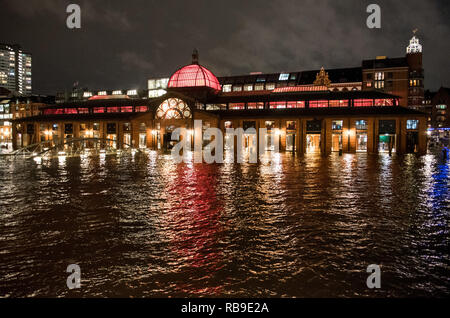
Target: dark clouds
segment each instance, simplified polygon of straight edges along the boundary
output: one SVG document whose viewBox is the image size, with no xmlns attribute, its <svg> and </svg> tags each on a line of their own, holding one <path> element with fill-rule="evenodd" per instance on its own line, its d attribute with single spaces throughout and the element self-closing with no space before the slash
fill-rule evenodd
<svg viewBox="0 0 450 318">
<path fill-rule="evenodd" d="M 363 1 L 359 0 L 339 1 L 306 0 L 302 1 L 274 0 L 270 1 L 230 0 L 226 1 L 204 0 L 177 1 L 135 0 L 124 1 L 104 0 L 87 1 L 43 0 L 0 0 L 0 42 L 17 43 L 33 53 L 33 84 L 35 92 L 50 93 L 69 87 L 76 81 L 91 89 L 145 87 L 147 78 L 169 75 L 180 66 L 189 63 L 191 51 L 195 47 L 199 48 L 201 62 L 211 68 L 217 75 L 244 74 L 254 71 L 271 72 L 317 69 L 323 65 L 327 68 L 359 66 L 363 58 L 372 58 L 378 55 L 386 55 L 392 57 L 403 56 L 413 28 L 419 28 L 419 36 L 424 47 L 424 64 L 426 72 L 426 87 L 436 89 L 441 85 L 450 86 L 449 76 L 450 28 L 448 20 L 449 10 L 448 1 L 425 1 L 421 0 L 399 1 Z M 65 7 L 72 2 L 80 4 L 82 11 L 82 30 L 67 30 Z M 366 8 L 369 3 L 378 3 L 382 9 L 382 30 L 369 30 L 365 23 L 367 17 Z"/>
</svg>

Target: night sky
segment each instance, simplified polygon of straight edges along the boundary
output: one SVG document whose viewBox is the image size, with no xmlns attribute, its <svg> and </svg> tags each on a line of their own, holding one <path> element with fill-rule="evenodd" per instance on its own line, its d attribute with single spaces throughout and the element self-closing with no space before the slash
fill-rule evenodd
<svg viewBox="0 0 450 318">
<path fill-rule="evenodd" d="M 384 55 L 390 57 L 404 56 L 413 29 L 419 28 L 418 35 L 424 48 L 425 87 L 436 91 L 441 85 L 450 87 L 450 26 L 449 19 L 450 9 L 449 0 L 369 1 L 358 0 L 334 1 L 308 0 L 304 1 L 273 0 L 269 1 L 232 0 L 222 1 L 121 0 L 70 1 L 60 0 L 0 0 L 0 43 L 17 43 L 33 54 L 33 93 L 54 94 L 65 89 L 70 89 L 75 81 L 92 90 L 146 88 L 146 79 L 153 77 L 168 77 L 178 68 L 190 62 L 193 48 L 199 48 L 201 62 L 218 76 L 247 74 L 251 72 L 286 72 L 317 69 L 321 67 L 330 68 L 360 66 L 362 59 Z M 69 3 L 80 4 L 82 12 L 82 29 L 70 31 L 66 26 L 66 8 Z M 368 29 L 366 8 L 369 3 L 378 3 L 382 9 L 382 29 Z"/>
</svg>

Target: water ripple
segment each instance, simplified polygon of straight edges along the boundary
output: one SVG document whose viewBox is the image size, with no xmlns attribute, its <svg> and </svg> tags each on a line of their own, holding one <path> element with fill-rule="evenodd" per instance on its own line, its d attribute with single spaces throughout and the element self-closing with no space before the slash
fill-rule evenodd
<svg viewBox="0 0 450 318">
<path fill-rule="evenodd" d="M 210 297 L 295 297 L 450 296 L 449 247 L 449 164 L 434 156 L 373 156 L 362 154 L 324 157 L 309 155 L 300 158 L 289 154 L 280 155 L 274 163 L 205 165 L 192 163 L 176 165 L 166 156 L 151 153 L 134 157 L 68 158 L 63 161 L 0 161 L 0 194 L 1 198 L 0 229 L 0 297 L 39 297 L 174 297 L 181 296 Z M 375 293 L 366 288 L 366 266 L 373 263 L 382 265 L 382 289 Z M 70 292 L 66 286 L 66 266 L 73 263 L 80 264 L 82 271 L 82 289 Z"/>
</svg>

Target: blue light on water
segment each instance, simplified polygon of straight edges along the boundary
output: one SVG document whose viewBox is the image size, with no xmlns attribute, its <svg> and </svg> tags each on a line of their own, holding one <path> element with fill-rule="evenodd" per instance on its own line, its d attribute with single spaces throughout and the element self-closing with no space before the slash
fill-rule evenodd
<svg viewBox="0 0 450 318">
<path fill-rule="evenodd" d="M 432 175 L 433 181 L 433 186 L 431 194 L 432 198 L 433 206 L 433 210 L 440 210 L 447 200 L 445 199 L 449 197 L 449 163 L 447 163 L 446 159 L 441 163 L 436 165 L 436 172 Z M 448 157 L 448 150 L 447 155 Z M 442 212 L 444 211 L 439 211 Z"/>
</svg>

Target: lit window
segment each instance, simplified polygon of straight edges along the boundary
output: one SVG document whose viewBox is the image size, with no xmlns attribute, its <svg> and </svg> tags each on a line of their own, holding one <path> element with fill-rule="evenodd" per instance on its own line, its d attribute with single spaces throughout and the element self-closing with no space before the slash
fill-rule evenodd
<svg viewBox="0 0 450 318">
<path fill-rule="evenodd" d="M 264 104 L 263 102 L 259 102 L 257 103 L 248 103 L 247 106 L 248 109 L 264 109 Z"/>
<path fill-rule="evenodd" d="M 286 101 L 279 101 L 275 102 L 270 102 L 269 106 L 270 106 L 271 109 L 282 109 L 286 108 Z"/>
<path fill-rule="evenodd" d="M 342 130 L 343 128 L 343 120 L 336 120 L 332 121 L 332 130 Z"/>
<path fill-rule="evenodd" d="M 206 110 L 217 110 L 226 109 L 226 104 L 207 104 L 206 106 Z"/>
<path fill-rule="evenodd" d="M 375 88 L 378 89 L 383 89 L 385 87 L 384 82 L 385 77 L 384 72 L 376 72 L 375 75 Z"/>
<path fill-rule="evenodd" d="M 112 94 L 115 95 L 121 95 L 122 93 L 122 91 L 120 90 L 115 90 L 115 92 L 114 90 Z"/>
<path fill-rule="evenodd" d="M 232 92 L 241 92 L 242 90 L 242 86 L 240 85 L 234 85 L 232 90 L 234 91 Z"/>
<path fill-rule="evenodd" d="M 417 130 L 418 128 L 419 121 L 417 120 L 407 120 L 407 122 L 406 129 L 409 130 Z"/>
<path fill-rule="evenodd" d="M 155 98 L 165 95 L 167 93 L 166 90 L 162 89 L 158 89 L 154 90 L 149 90 L 149 98 Z"/>
<path fill-rule="evenodd" d="M 156 89 L 156 80 L 149 80 L 148 83 L 148 89 L 149 89 L 151 90 Z"/>
<path fill-rule="evenodd" d="M 356 123 L 356 129 L 359 130 L 367 130 L 368 128 L 368 124 L 366 120 L 357 120 Z"/>
<path fill-rule="evenodd" d="M 393 99 L 375 99 L 375 106 L 393 106 L 394 104 Z"/>
<path fill-rule="evenodd" d="M 65 110 L 64 108 L 64 113 L 67 114 L 77 114 L 77 109 L 75 108 L 66 108 Z"/>
<path fill-rule="evenodd" d="M 445 110 L 447 107 L 447 105 L 436 105 L 436 109 Z"/>
<path fill-rule="evenodd" d="M 127 95 L 132 96 L 138 95 L 137 92 L 137 90 L 128 90 Z"/>
<path fill-rule="evenodd" d="M 159 107 L 156 113 L 156 119 L 179 119 L 192 118 L 191 110 L 188 106 L 183 100 L 175 98 L 170 98 L 163 102 Z"/>
<path fill-rule="evenodd" d="M 329 105 L 331 107 L 348 107 L 349 103 L 349 100 L 330 100 Z"/>
<path fill-rule="evenodd" d="M 286 124 L 286 129 L 289 130 L 296 130 L 296 121 L 287 121 Z"/>
<path fill-rule="evenodd" d="M 267 130 L 273 130 L 271 129 L 275 128 L 275 122 L 273 121 L 265 121 L 265 126 Z"/>
<path fill-rule="evenodd" d="M 90 92 L 84 92 L 83 97 L 85 98 L 92 97 L 92 93 Z"/>
<path fill-rule="evenodd" d="M 288 102 L 287 104 L 287 108 L 305 108 L 305 101 L 291 101 L 293 102 Z"/>
<path fill-rule="evenodd" d="M 232 85 L 228 84 L 227 85 L 223 85 L 223 92 L 231 92 L 232 88 Z"/>
<path fill-rule="evenodd" d="M 120 112 L 120 107 L 107 107 L 107 112 L 110 113 L 116 113 Z"/>
<path fill-rule="evenodd" d="M 55 115 L 53 114 L 59 115 L 64 114 L 64 110 L 62 109 L 46 109 L 45 111 L 44 109 L 44 114 L 47 115 Z"/>
<path fill-rule="evenodd" d="M 289 79 L 289 74 L 285 73 L 281 73 L 279 77 L 279 81 L 285 81 Z"/>
<path fill-rule="evenodd" d="M 255 91 L 260 91 L 264 90 L 264 84 L 258 83 L 260 84 L 255 84 Z"/>
<path fill-rule="evenodd" d="M 99 91 L 98 94 L 98 96 L 106 96 L 107 94 L 107 92 L 105 91 Z"/>
<path fill-rule="evenodd" d="M 354 106 L 357 107 L 368 107 L 373 106 L 373 100 L 371 99 L 358 99 L 354 100 Z"/>
<path fill-rule="evenodd" d="M 166 89 L 168 85 L 169 79 L 170 78 L 162 78 L 160 79 L 152 79 L 148 80 L 148 88 L 149 90 Z"/>
<path fill-rule="evenodd" d="M 378 81 L 384 80 L 384 72 L 376 72 L 375 75 L 375 80 Z"/>
<path fill-rule="evenodd" d="M 269 83 L 267 84 L 266 85 L 266 90 L 274 90 L 275 88 L 275 84 L 273 83 Z"/>
<path fill-rule="evenodd" d="M 124 112 L 126 113 L 133 112 L 133 107 L 131 106 L 124 106 L 122 107 L 121 108 L 121 112 L 124 113 Z"/>
<path fill-rule="evenodd" d="M 253 84 L 246 84 L 244 87 L 244 91 L 253 91 Z"/>
<path fill-rule="evenodd" d="M 384 87 L 384 81 L 376 81 L 375 84 L 375 88 L 378 89 L 383 89 Z"/>
<path fill-rule="evenodd" d="M 135 108 L 135 112 L 140 112 L 144 113 L 142 112 L 146 112 L 148 111 L 148 107 L 146 106 L 136 106 Z"/>
<path fill-rule="evenodd" d="M 326 100 L 317 100 L 315 101 L 310 101 L 309 103 L 309 107 L 312 108 L 321 108 L 328 107 L 328 101 Z"/>
<path fill-rule="evenodd" d="M 230 103 L 229 105 L 229 109 L 234 110 L 241 110 L 245 109 L 245 103 Z"/>
</svg>

